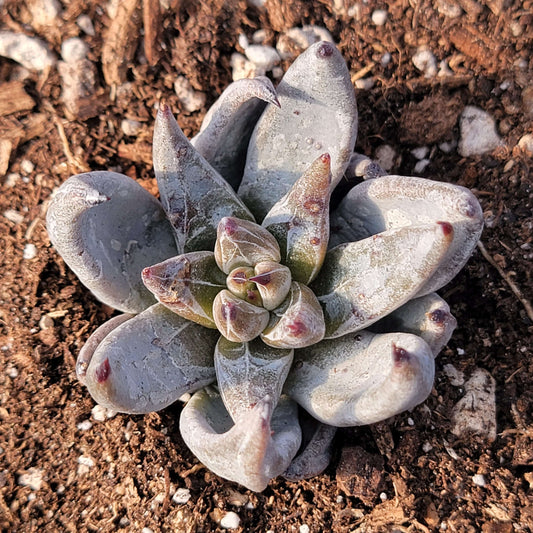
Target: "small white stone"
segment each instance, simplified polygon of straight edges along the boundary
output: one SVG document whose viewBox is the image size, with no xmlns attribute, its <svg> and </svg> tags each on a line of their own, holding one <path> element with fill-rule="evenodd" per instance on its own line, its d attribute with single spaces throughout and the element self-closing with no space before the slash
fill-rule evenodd
<svg viewBox="0 0 533 533">
<path fill-rule="evenodd" d="M 499 85 L 501 86 L 499 86 L 502 91 L 504 91 L 508 90 L 512 83 L 510 80 L 506 80 Z"/>
<path fill-rule="evenodd" d="M 11 366 L 7 368 L 6 373 L 10 378 L 14 379 L 19 376 L 19 372 L 17 368 L 13 366 Z"/>
<path fill-rule="evenodd" d="M 39 39 L 25 35 L 25 34 L 8 31 L 0 31 L 0 55 L 8 58 L 22 65 L 29 70 L 40 71 L 46 70 L 54 65 L 56 61 L 54 56 L 46 44 Z"/>
<path fill-rule="evenodd" d="M 142 128 L 142 124 L 138 121 L 131 119 L 123 119 L 121 122 L 121 129 L 125 135 L 130 136 L 136 136 Z"/>
<path fill-rule="evenodd" d="M 40 489 L 42 485 L 43 479 L 43 470 L 35 467 L 30 467 L 25 474 L 21 474 L 18 478 L 18 484 L 22 486 L 27 486 L 36 491 Z"/>
<path fill-rule="evenodd" d="M 278 79 L 280 79 L 284 74 L 284 72 L 282 68 L 278 66 L 277 66 L 272 69 L 272 74 L 273 78 Z"/>
<path fill-rule="evenodd" d="M 381 492 L 379 496 L 382 501 L 386 501 L 388 498 L 387 494 L 385 492 Z"/>
<path fill-rule="evenodd" d="M 454 150 L 457 145 L 455 141 L 449 142 L 446 141 L 439 144 L 439 148 L 442 152 L 446 153 L 450 153 Z"/>
<path fill-rule="evenodd" d="M 15 224 L 21 224 L 24 220 L 24 215 L 21 213 L 13 209 L 7 209 L 3 214 L 4 217 Z"/>
<path fill-rule="evenodd" d="M 437 72 L 437 61 L 433 53 L 432 53 L 427 47 L 423 46 L 418 48 L 417 52 L 413 55 L 412 61 L 415 67 L 419 70 L 423 72 L 426 78 L 430 78 L 436 76 Z"/>
<path fill-rule="evenodd" d="M 116 412 L 98 404 L 92 408 L 91 413 L 92 417 L 97 421 L 104 421 L 115 416 Z"/>
<path fill-rule="evenodd" d="M 86 34 L 90 36 L 94 36 L 95 35 L 95 31 L 93 23 L 91 19 L 88 15 L 84 14 L 81 14 L 76 20 L 76 22 L 79 28 Z"/>
<path fill-rule="evenodd" d="M 519 22 L 515 20 L 510 22 L 509 27 L 514 37 L 519 37 L 523 32 L 523 27 Z"/>
<path fill-rule="evenodd" d="M 89 456 L 88 456 L 83 455 L 79 456 L 77 461 L 79 465 L 84 465 L 90 468 L 94 466 L 95 463 L 93 459 Z"/>
<path fill-rule="evenodd" d="M 153 530 L 152 529 L 147 527 L 143 527 L 141 531 L 141 533 L 153 533 Z"/>
<path fill-rule="evenodd" d="M 473 483 L 481 487 L 485 487 L 486 486 L 486 482 L 485 477 L 481 474 L 477 474 L 473 476 L 472 475 L 472 479 Z"/>
<path fill-rule="evenodd" d="M 365 90 L 369 90 L 374 87 L 375 83 L 375 81 L 373 77 L 369 77 L 367 78 L 363 78 L 359 79 L 354 82 L 354 87 L 357 89 Z"/>
<path fill-rule="evenodd" d="M 263 44 L 266 39 L 267 34 L 265 29 L 260 29 L 256 31 L 255 31 L 252 36 L 252 42 L 255 44 Z"/>
<path fill-rule="evenodd" d="M 6 176 L 6 180 L 5 183 L 7 187 L 12 187 L 16 186 L 16 185 L 21 178 L 20 174 L 16 173 L 11 173 Z"/>
<path fill-rule="evenodd" d="M 410 426 L 414 426 L 415 424 L 415 423 L 413 419 L 409 417 L 407 420 L 408 425 Z"/>
<path fill-rule="evenodd" d="M 249 46 L 245 49 L 245 56 L 253 63 L 267 72 L 280 62 L 281 58 L 276 49 L 270 46 L 253 44 Z"/>
<path fill-rule="evenodd" d="M 31 160 L 27 159 L 23 159 L 20 164 L 20 168 L 23 173 L 27 174 L 31 174 L 34 170 L 35 166 Z"/>
<path fill-rule="evenodd" d="M 416 174 L 421 174 L 427 167 L 430 163 L 430 160 L 426 158 L 419 160 L 415 165 L 414 170 L 415 175 Z"/>
<path fill-rule="evenodd" d="M 519 141 L 518 142 L 518 147 L 525 152 L 529 153 L 529 154 L 533 155 L 533 134 L 528 133 L 521 137 Z"/>
<path fill-rule="evenodd" d="M 231 512 L 227 512 L 220 522 L 220 526 L 225 529 L 235 529 L 239 528 L 240 524 L 240 518 L 238 514 L 234 512 L 230 511 Z"/>
<path fill-rule="evenodd" d="M 174 83 L 174 90 L 184 108 L 188 112 L 192 112 L 200 110 L 205 105 L 206 97 L 203 92 L 195 91 L 189 81 L 183 76 L 179 76 Z"/>
<path fill-rule="evenodd" d="M 91 429 L 93 425 L 91 421 L 89 420 L 85 420 L 77 424 L 77 429 L 81 431 L 87 431 Z"/>
<path fill-rule="evenodd" d="M 176 492 L 174 494 L 172 498 L 172 501 L 177 504 L 180 505 L 187 503 L 189 501 L 191 497 L 190 490 L 186 488 L 178 488 Z"/>
<path fill-rule="evenodd" d="M 299 528 L 299 533 L 309 533 L 310 531 L 310 529 L 308 525 L 306 524 L 302 524 Z"/>
<path fill-rule="evenodd" d="M 457 354 L 461 356 L 465 354 L 465 350 L 459 347 L 457 349 Z"/>
<path fill-rule="evenodd" d="M 376 9 L 378 10 L 374 10 L 371 16 L 372 22 L 377 26 L 383 26 L 386 22 L 388 17 L 388 13 L 386 10 L 380 9 Z"/>
<path fill-rule="evenodd" d="M 461 16 L 462 12 L 461 7 L 454 2 L 451 2 L 447 0 L 437 0 L 436 5 L 437 11 L 444 16 L 452 19 Z"/>
<path fill-rule="evenodd" d="M 293 59 L 298 53 L 294 51 L 294 47 L 302 52 L 316 42 L 323 41 L 334 42 L 333 38 L 327 29 L 313 25 L 305 25 L 300 28 L 296 27 L 290 28 L 280 36 L 276 45 L 277 51 L 282 59 Z"/>
<path fill-rule="evenodd" d="M 422 446 L 424 453 L 427 453 L 433 449 L 433 447 L 427 440 Z"/>
<path fill-rule="evenodd" d="M 63 60 L 67 63 L 72 64 L 82 60 L 86 58 L 89 51 L 89 47 L 87 45 L 82 39 L 75 37 L 64 40 L 61 46 L 61 55 Z"/>
<path fill-rule="evenodd" d="M 396 152 L 392 146 L 385 144 L 381 145 L 376 149 L 374 158 L 379 165 L 386 171 L 390 171 L 394 167 L 396 160 L 397 155 Z"/>
<path fill-rule="evenodd" d="M 240 47 L 244 50 L 249 47 L 249 41 L 246 35 L 242 33 L 238 35 L 238 43 Z"/>
<path fill-rule="evenodd" d="M 30 243 L 29 243 L 25 245 L 23 252 L 23 259 L 28 260 L 34 259 L 36 257 L 37 253 L 37 248 L 34 244 Z"/>
<path fill-rule="evenodd" d="M 247 59 L 244 55 L 238 53 L 234 53 L 231 57 L 232 77 L 233 81 L 246 78 L 254 78 L 258 76 L 262 76 L 266 74 L 266 71 Z"/>
<path fill-rule="evenodd" d="M 439 62 L 439 70 L 437 76 L 440 77 L 446 77 L 451 76 L 455 73 L 451 70 L 446 60 L 443 60 Z"/>
<path fill-rule="evenodd" d="M 425 159 L 429 152 L 429 147 L 425 146 L 421 146 L 411 150 L 411 154 L 417 159 L 420 160 Z"/>
<path fill-rule="evenodd" d="M 392 56 L 389 52 L 385 52 L 382 56 L 380 60 L 381 65 L 384 67 L 385 67 L 390 64 L 391 60 L 392 60 Z"/>
<path fill-rule="evenodd" d="M 340 504 L 344 502 L 344 497 L 341 495 L 337 495 L 336 499 L 336 503 Z"/>
<path fill-rule="evenodd" d="M 460 122 L 460 137 L 458 149 L 461 156 L 466 157 L 480 155 L 492 151 L 498 147 L 504 145 L 496 130 L 496 125 L 494 119 L 487 113 L 481 109 L 473 106 L 466 106 L 461 115 Z"/>
<path fill-rule="evenodd" d="M 57 18 L 60 16 L 61 10 L 61 6 L 58 0 L 34 0 L 31 4 L 31 13 L 33 26 L 50 26 L 57 22 Z"/>
</svg>

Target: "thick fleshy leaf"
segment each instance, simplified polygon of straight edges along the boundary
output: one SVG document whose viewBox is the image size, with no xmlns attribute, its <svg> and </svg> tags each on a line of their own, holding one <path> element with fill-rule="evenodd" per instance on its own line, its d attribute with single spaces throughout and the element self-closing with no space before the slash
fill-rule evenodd
<svg viewBox="0 0 533 533">
<path fill-rule="evenodd" d="M 165 307 L 187 319 L 209 328 L 216 328 L 212 311 L 215 298 L 219 292 L 225 288 L 225 276 L 217 267 L 213 252 L 199 251 L 180 255 L 144 269 L 142 273 L 142 278 L 145 285 Z"/>
<path fill-rule="evenodd" d="M 226 410 L 219 394 L 209 390 L 203 390 L 196 393 L 185 406 L 180 417 L 180 432 L 186 444 L 204 465 L 216 474 L 242 485 L 251 490 L 259 492 L 265 489 L 271 479 L 283 473 L 298 450 L 301 440 L 301 432 L 298 423 L 298 410 L 296 404 L 286 397 L 281 398 L 276 410 L 272 414 L 272 400 L 268 397 L 263 399 L 234 425 Z"/>
<path fill-rule="evenodd" d="M 316 476 L 323 472 L 329 464 L 332 456 L 332 442 L 338 428 L 324 424 L 311 417 L 306 411 L 301 410 L 300 415 L 300 423 L 302 430 L 302 443 L 300 451 L 283 474 L 283 477 L 291 481 L 298 481 Z"/>
<path fill-rule="evenodd" d="M 443 219 L 453 226 L 454 236 L 452 244 L 440 267 L 420 289 L 418 296 L 433 292 L 448 283 L 464 265 L 474 250 L 483 229 L 483 216 L 479 202 L 470 190 L 457 185 L 437 182 L 422 178 L 390 175 L 370 180 L 358 185 L 351 190 L 332 215 L 330 245 L 359 240 L 392 228 L 432 223 Z"/>
<path fill-rule="evenodd" d="M 216 239 L 216 229 L 220 219 L 226 216 L 232 216 L 253 221 L 253 216 L 228 184 L 195 149 L 185 137 L 168 106 L 161 105 L 155 121 L 153 144 L 153 163 L 161 198 L 161 202 L 174 229 L 179 253 L 201 250 L 212 250 Z"/>
<path fill-rule="evenodd" d="M 297 282 L 292 282 L 289 294 L 283 303 L 271 312 L 269 325 L 261 335 L 263 342 L 275 348 L 301 348 L 320 341 L 324 337 L 325 329 L 324 316 L 319 302 L 311 290 L 306 286 Z"/>
<path fill-rule="evenodd" d="M 220 269 L 228 275 L 236 267 L 247 266 L 252 267 L 262 261 L 270 261 L 279 262 L 281 257 L 279 246 L 275 238 L 265 229 L 259 225 L 249 221 L 231 217 L 222 218 L 218 225 L 215 249 L 215 258 Z"/>
<path fill-rule="evenodd" d="M 279 106 L 275 90 L 270 80 L 266 77 L 261 76 L 253 79 L 243 79 L 235 81 L 228 86 L 206 114 L 199 132 L 190 142 L 202 156 L 236 189 L 242 179 L 248 146 L 252 131 L 267 103 Z"/>
<path fill-rule="evenodd" d="M 389 230 L 361 241 L 340 245 L 328 252 L 322 269 L 312 287 L 323 309 L 326 325 L 326 338 L 336 337 L 365 328 L 399 307 L 415 296 L 426 282 L 433 274 L 447 253 L 453 238 L 453 230 L 451 225 L 444 222 L 417 227 L 413 226 Z"/>
<path fill-rule="evenodd" d="M 113 172 L 97 171 L 72 176 L 57 191 L 50 203 L 47 214 L 47 227 L 51 242 L 62 257 L 84 285 L 100 300 L 111 307 L 127 313 L 138 313 L 155 303 L 155 299 L 144 286 L 141 279 L 141 270 L 147 266 L 176 254 L 176 247 L 171 229 L 160 203 L 143 188 L 129 177 Z"/>
<path fill-rule="evenodd" d="M 271 398 L 273 410 L 276 408 L 282 388 L 293 361 L 293 350 L 283 350 L 269 347 L 258 339 L 244 343 L 231 342 L 221 337 L 216 346 L 214 358 L 218 387 L 226 408 L 235 422 L 245 415 L 259 402 L 267 396 Z"/>
<path fill-rule="evenodd" d="M 263 261 L 256 264 L 254 268 L 254 276 L 249 279 L 254 282 L 261 297 L 263 307 L 268 310 L 272 310 L 279 306 L 285 299 L 290 290 L 292 278 L 289 268 L 274 261 Z"/>
<path fill-rule="evenodd" d="M 319 42 L 310 47 L 294 61 L 277 88 L 277 93 L 281 108 L 269 104 L 258 122 L 250 141 L 243 180 L 239 188 L 239 194 L 254 213 L 258 220 L 262 220 L 274 204 L 285 195 L 296 181 L 319 155 L 325 152 L 331 155 L 332 189 L 342 177 L 352 154 L 357 133 L 357 110 L 355 96 L 348 69 L 339 51 L 330 42 Z"/>
<path fill-rule="evenodd" d="M 250 303 L 234 295 L 228 290 L 222 290 L 216 297 L 213 303 L 213 316 L 216 326 L 221 334 L 230 341 L 235 342 L 248 342 L 260 335 L 267 325 L 269 320 L 269 313 L 266 309 Z"/>
<path fill-rule="evenodd" d="M 286 382 L 284 390 L 314 417 L 325 424 L 341 427 L 375 423 L 412 408 L 425 400 L 431 390 L 434 377 L 434 360 L 430 347 L 420 338 L 410 334 L 398 333 L 376 335 L 364 330 L 355 335 L 351 334 L 335 339 L 324 340 L 316 345 L 295 352 L 295 361 Z"/>
<path fill-rule="evenodd" d="M 100 404 L 116 411 L 130 413 L 145 413 L 162 409 L 174 402 L 184 394 L 206 386 L 215 380 L 215 372 L 213 364 L 213 355 L 218 333 L 184 319 L 158 303 L 112 330 L 102 341 L 94 351 L 85 374 L 85 383 L 94 399 Z"/>
<path fill-rule="evenodd" d="M 431 293 L 425 296 L 411 300 L 368 328 L 373 332 L 380 333 L 398 331 L 415 334 L 423 339 L 430 347 L 435 358 L 449 340 L 458 323 L 451 313 L 448 304 L 439 296 L 435 293 Z"/>
<path fill-rule="evenodd" d="M 329 205 L 331 174 L 330 169 L 330 154 L 324 154 L 317 158 L 301 177 L 296 182 L 285 196 L 275 204 L 266 216 L 262 224 L 275 237 L 279 244 L 282 256 L 281 262 L 290 269 L 293 280 L 307 285 L 316 277 L 322 265 L 327 249 L 329 234 Z"/>
</svg>

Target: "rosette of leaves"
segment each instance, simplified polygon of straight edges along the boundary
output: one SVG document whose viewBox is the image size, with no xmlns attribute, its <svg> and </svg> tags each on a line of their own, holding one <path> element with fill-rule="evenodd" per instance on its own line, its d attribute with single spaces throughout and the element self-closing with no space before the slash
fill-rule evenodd
<svg viewBox="0 0 533 533">
<path fill-rule="evenodd" d="M 475 197 L 462 187 L 415 177 L 388 176 L 372 171 L 330 213 L 330 195 L 352 161 L 357 128 L 356 101 L 347 66 L 332 43 L 315 43 L 293 63 L 276 89 L 266 77 L 232 83 L 209 111 L 198 135 L 188 142 L 168 107 L 161 104 L 154 127 L 153 160 L 160 196 L 158 200 L 130 178 L 114 172 L 96 171 L 70 177 L 54 194 L 47 215 L 48 232 L 55 248 L 87 288 L 100 300 L 121 312 L 94 332 L 78 355 L 77 374 L 98 404 L 126 413 L 143 413 L 163 409 L 187 393 L 192 395 L 181 411 L 180 428 L 185 442 L 202 462 L 216 474 L 260 492 L 272 478 L 282 474 L 291 480 L 313 476 L 327 467 L 334 428 L 374 423 L 416 406 L 426 398 L 432 388 L 435 357 L 448 340 L 456 324 L 446 303 L 435 292 L 455 276 L 472 252 L 483 228 L 481 210 Z"/>
</svg>

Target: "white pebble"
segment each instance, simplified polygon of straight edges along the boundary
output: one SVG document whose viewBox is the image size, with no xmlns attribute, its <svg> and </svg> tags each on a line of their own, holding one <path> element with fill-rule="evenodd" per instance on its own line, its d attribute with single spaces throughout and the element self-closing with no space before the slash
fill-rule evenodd
<svg viewBox="0 0 533 533">
<path fill-rule="evenodd" d="M 61 6 L 58 0 L 34 0 L 31 4 L 31 13 L 33 25 L 40 26 L 49 26 L 57 23 L 57 19 L 60 15 L 61 11 Z"/>
<path fill-rule="evenodd" d="M 414 167 L 414 173 L 417 174 L 421 174 L 427 167 L 430 163 L 430 159 L 424 158 L 417 162 Z"/>
<path fill-rule="evenodd" d="M 8 376 L 9 377 L 13 379 L 17 377 L 18 377 L 19 373 L 17 368 L 12 366 L 11 366 L 7 368 L 6 373 Z"/>
<path fill-rule="evenodd" d="M 424 453 L 427 453 L 433 449 L 433 447 L 427 440 L 422 446 Z"/>
<path fill-rule="evenodd" d="M 115 416 L 116 412 L 98 404 L 92 408 L 91 413 L 92 417 L 97 421 L 104 421 Z"/>
<path fill-rule="evenodd" d="M 20 174 L 16 173 L 9 173 L 6 177 L 6 179 L 5 183 L 7 187 L 12 187 L 16 186 L 16 185 L 21 178 Z"/>
<path fill-rule="evenodd" d="M 152 529 L 147 527 L 143 527 L 141 531 L 141 533 L 153 533 L 153 530 Z"/>
<path fill-rule="evenodd" d="M 29 243 L 25 245 L 23 252 L 23 259 L 28 260 L 30 260 L 36 257 L 37 253 L 37 248 L 34 244 L 30 243 Z"/>
<path fill-rule="evenodd" d="M 238 37 L 238 43 L 240 47 L 244 50 L 249 46 L 249 41 L 246 35 L 241 33 Z"/>
<path fill-rule="evenodd" d="M 411 154 L 417 159 L 420 160 L 425 159 L 429 152 L 429 147 L 425 146 L 421 146 L 411 150 Z"/>
<path fill-rule="evenodd" d="M 453 72 L 449 66 L 446 60 L 443 60 L 439 62 L 439 70 L 437 74 L 438 77 L 445 77 L 452 76 Z"/>
<path fill-rule="evenodd" d="M 461 7 L 454 2 L 450 2 L 447 0 L 437 0 L 436 5 L 437 11 L 444 16 L 452 19 L 461 16 L 462 12 Z"/>
<path fill-rule="evenodd" d="M 249 46 L 245 50 L 245 56 L 253 63 L 266 71 L 270 70 L 281 61 L 280 54 L 273 47 L 264 45 L 258 45 L 254 44 Z"/>
<path fill-rule="evenodd" d="M 95 31 L 93 23 L 91 19 L 88 15 L 84 14 L 82 14 L 77 18 L 76 22 L 79 28 L 86 34 L 90 36 L 94 36 L 95 35 Z"/>
<path fill-rule="evenodd" d="M 89 50 L 88 46 L 82 39 L 75 37 L 64 40 L 61 46 L 61 55 L 63 60 L 67 63 L 72 64 L 82 60 L 86 58 L 88 54 Z"/>
<path fill-rule="evenodd" d="M 77 424 L 77 429 L 81 431 L 87 431 L 91 429 L 93 425 L 91 421 L 89 420 L 85 420 Z"/>
<path fill-rule="evenodd" d="M 386 10 L 378 9 L 374 10 L 371 16 L 372 22 L 377 26 L 382 26 L 386 23 L 388 16 L 388 14 Z"/>
<path fill-rule="evenodd" d="M 303 51 L 316 42 L 323 41 L 334 42 L 333 38 L 327 29 L 313 25 L 305 25 L 300 28 L 296 27 L 290 28 L 280 36 L 276 45 L 277 51 L 282 59 L 289 59 L 293 58 L 298 54 L 293 50 L 296 48 Z"/>
<path fill-rule="evenodd" d="M 498 147 L 504 145 L 496 130 L 496 125 L 494 119 L 487 113 L 481 109 L 473 106 L 466 106 L 461 115 L 460 122 L 460 137 L 458 149 L 461 156 L 466 157 L 479 155 L 490 152 Z"/>
<path fill-rule="evenodd" d="M 409 417 L 407 420 L 408 425 L 410 426 L 414 426 L 415 423 L 413 419 Z"/>
<path fill-rule="evenodd" d="M 31 174 L 36 166 L 28 159 L 23 159 L 20 164 L 20 168 L 23 173 L 27 174 Z"/>
<path fill-rule="evenodd" d="M 178 488 L 176 492 L 174 494 L 172 498 L 172 501 L 177 504 L 181 505 L 187 503 L 190 499 L 191 497 L 190 490 L 186 488 Z"/>
<path fill-rule="evenodd" d="M 303 524 L 299 527 L 299 533 L 309 533 L 310 531 L 309 525 Z"/>
<path fill-rule="evenodd" d="M 354 82 L 354 87 L 357 89 L 365 90 L 369 90 L 374 87 L 375 83 L 375 81 L 373 77 L 368 77 L 370 78 L 363 78 L 359 79 Z"/>
<path fill-rule="evenodd" d="M 387 494 L 385 492 L 381 492 L 379 496 L 382 501 L 386 501 L 388 498 Z"/>
<path fill-rule="evenodd" d="M 8 31 L 0 31 L 0 55 L 8 58 L 20 64 L 29 70 L 40 71 L 46 70 L 55 64 L 56 59 L 46 44 L 39 39 L 25 35 L 25 34 Z"/>
<path fill-rule="evenodd" d="M 344 499 L 345 498 L 341 495 L 337 495 L 336 499 L 336 503 L 340 504 L 343 503 Z"/>
<path fill-rule="evenodd" d="M 472 479 L 473 483 L 481 487 L 485 487 L 486 486 L 486 482 L 485 477 L 481 474 L 477 474 L 473 476 L 472 475 Z"/>
<path fill-rule="evenodd" d="M 525 152 L 529 153 L 529 154 L 533 155 L 533 134 L 524 134 L 526 135 L 522 136 L 518 142 L 518 147 Z"/>
<path fill-rule="evenodd" d="M 390 53 L 389 52 L 385 52 L 382 56 L 380 60 L 381 65 L 384 67 L 385 67 L 391 63 L 392 57 Z"/>
<path fill-rule="evenodd" d="M 84 465 L 90 468 L 94 466 L 95 463 L 93 459 L 89 456 L 86 456 L 82 455 L 80 456 L 79 456 L 77 461 L 79 465 Z"/>
<path fill-rule="evenodd" d="M 416 68 L 423 72 L 427 78 L 434 77 L 437 73 L 437 61 L 433 53 L 427 48 L 427 47 L 423 46 L 418 48 L 417 52 L 413 55 L 412 61 Z"/>
<path fill-rule="evenodd" d="M 220 522 L 220 526 L 225 529 L 235 529 L 239 528 L 240 524 L 240 518 L 238 514 L 231 511 L 226 513 L 226 515 L 222 518 Z"/>
<path fill-rule="evenodd" d="M 455 141 L 449 142 L 446 141 L 439 144 L 439 148 L 442 152 L 446 153 L 450 153 L 454 150 L 456 146 L 456 142 Z"/>
<path fill-rule="evenodd" d="M 260 29 L 256 31 L 255 31 L 252 36 L 252 42 L 255 44 L 263 44 L 266 39 L 266 30 L 264 29 Z"/>
<path fill-rule="evenodd" d="M 385 144 L 381 145 L 376 149 L 374 158 L 379 165 L 386 171 L 390 171 L 394 167 L 396 160 L 397 155 L 396 152 L 392 146 Z"/>
<path fill-rule="evenodd" d="M 179 76 L 174 83 L 174 90 L 184 108 L 188 112 L 192 112 L 200 110 L 205 105 L 206 97 L 203 92 L 195 91 L 189 81 L 183 76 Z"/>
<path fill-rule="evenodd" d="M 142 126 L 141 122 L 131 119 L 123 119 L 121 122 L 121 129 L 124 134 L 128 136 L 136 136 L 139 132 Z"/>
<path fill-rule="evenodd" d="M 10 221 L 16 224 L 21 224 L 24 220 L 24 215 L 21 213 L 13 209 L 7 209 L 3 214 L 4 217 Z"/>
<path fill-rule="evenodd" d="M 42 485 L 43 479 L 43 470 L 35 467 L 30 467 L 25 474 L 21 474 L 18 478 L 18 484 L 22 486 L 27 486 L 36 491 L 40 489 Z"/>
<path fill-rule="evenodd" d="M 237 53 L 233 53 L 231 57 L 232 77 L 233 81 L 246 78 L 252 78 L 265 75 L 266 71 L 247 59 L 244 55 Z"/>
</svg>

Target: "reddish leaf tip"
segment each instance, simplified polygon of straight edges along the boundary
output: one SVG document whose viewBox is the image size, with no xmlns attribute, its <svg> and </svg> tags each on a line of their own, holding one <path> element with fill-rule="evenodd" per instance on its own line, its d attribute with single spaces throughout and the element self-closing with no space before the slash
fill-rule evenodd
<svg viewBox="0 0 533 533">
<path fill-rule="evenodd" d="M 445 237 L 448 237 L 453 235 L 453 228 L 452 224 L 442 221 L 437 222 L 437 224 L 439 224 Z"/>
<path fill-rule="evenodd" d="M 95 374 L 96 380 L 99 384 L 103 383 L 108 379 L 110 374 L 111 374 L 111 369 L 110 365 L 109 360 L 110 359 L 106 358 L 95 371 Z"/>
<path fill-rule="evenodd" d="M 333 55 L 334 51 L 334 45 L 329 42 L 325 41 L 321 43 L 320 43 L 318 47 L 317 46 L 316 54 L 317 58 L 321 59 L 323 58 L 327 58 Z"/>
<path fill-rule="evenodd" d="M 257 275 L 250 278 L 248 279 L 251 281 L 261 285 L 266 286 L 271 281 L 271 277 L 270 273 L 266 273 Z"/>
<path fill-rule="evenodd" d="M 410 358 L 409 352 L 403 348 L 399 347 L 394 344 L 393 345 L 393 354 L 394 362 L 396 366 L 400 366 L 404 364 L 404 363 L 408 363 Z"/>
</svg>

